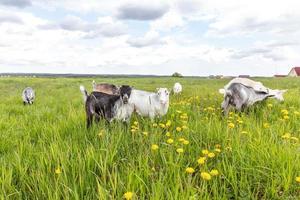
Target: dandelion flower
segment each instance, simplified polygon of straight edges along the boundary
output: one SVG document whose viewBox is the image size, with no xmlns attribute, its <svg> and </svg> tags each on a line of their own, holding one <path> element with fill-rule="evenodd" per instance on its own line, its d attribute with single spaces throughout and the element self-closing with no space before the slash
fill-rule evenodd
<svg viewBox="0 0 300 200">
<path fill-rule="evenodd" d="M 214 150 L 215 152 L 220 153 L 221 151 L 222 150 L 218 148 L 214 148 L 216 149 Z"/>
<path fill-rule="evenodd" d="M 296 180 L 295 178 L 296 182 L 300 183 L 300 176 L 298 176 L 297 178 L 296 176 Z"/>
<path fill-rule="evenodd" d="M 296 141 L 296 142 L 300 140 L 298 138 L 293 136 L 294 137 L 290 137 L 290 139 Z"/>
<path fill-rule="evenodd" d="M 206 159 L 206 157 L 201 157 L 197 160 L 198 164 L 203 165 L 205 163 Z"/>
<path fill-rule="evenodd" d="M 207 149 L 203 149 L 205 150 L 202 150 L 202 154 L 207 155 L 209 154 L 209 151 Z"/>
<path fill-rule="evenodd" d="M 104 135 L 104 131 L 102 129 L 98 134 L 99 137 L 102 137 Z"/>
<path fill-rule="evenodd" d="M 182 126 L 182 130 L 186 130 L 188 127 L 184 125 Z"/>
<path fill-rule="evenodd" d="M 291 134 L 290 133 L 286 133 L 280 137 L 284 138 L 282 139 L 290 139 L 291 138 Z"/>
<path fill-rule="evenodd" d="M 161 123 L 159 123 L 159 125 L 161 128 L 165 128 L 165 124 Z"/>
<path fill-rule="evenodd" d="M 189 143 L 189 141 L 188 140 L 184 140 L 183 143 L 184 145 L 188 145 Z"/>
<path fill-rule="evenodd" d="M 233 129 L 235 127 L 234 123 L 230 122 L 229 124 L 228 122 L 228 128 Z"/>
<path fill-rule="evenodd" d="M 166 134 L 167 137 L 170 137 L 171 135 L 170 131 L 169 133 L 168 131 Z"/>
<path fill-rule="evenodd" d="M 168 145 L 169 144 L 171 144 L 175 141 L 174 140 L 170 138 L 170 139 L 167 140 Z"/>
<path fill-rule="evenodd" d="M 157 127 L 158 126 L 157 123 L 153 123 L 153 127 Z"/>
<path fill-rule="evenodd" d="M 283 118 L 284 120 L 288 120 L 289 118 L 289 116 L 288 115 L 284 115 Z"/>
<path fill-rule="evenodd" d="M 219 175 L 219 174 L 218 170 L 214 169 L 210 171 L 210 175 L 215 176 Z"/>
<path fill-rule="evenodd" d="M 289 114 L 288 110 L 284 109 L 282 109 L 281 112 L 283 115 L 288 115 Z"/>
<path fill-rule="evenodd" d="M 208 154 L 208 157 L 211 158 L 215 157 L 215 154 L 211 152 L 211 153 Z"/>
<path fill-rule="evenodd" d="M 154 151 L 159 149 L 159 146 L 155 144 L 154 143 L 151 147 L 152 150 Z"/>
<path fill-rule="evenodd" d="M 207 181 L 211 180 L 211 175 L 209 173 L 205 172 L 201 172 L 201 175 L 202 179 L 207 180 Z"/>
<path fill-rule="evenodd" d="M 176 131 L 180 132 L 182 129 L 181 127 L 176 127 Z"/>
<path fill-rule="evenodd" d="M 166 127 L 170 127 L 171 125 L 171 120 L 168 120 L 166 123 Z"/>
<path fill-rule="evenodd" d="M 178 141 L 181 142 L 185 141 L 185 139 L 183 138 L 179 138 Z"/>
<path fill-rule="evenodd" d="M 178 153 L 183 153 L 184 151 L 184 149 L 183 148 L 179 148 L 175 151 Z"/>
<path fill-rule="evenodd" d="M 247 134 L 247 131 L 241 131 L 242 134 Z"/>
<path fill-rule="evenodd" d="M 146 132 L 143 132 L 143 135 L 148 136 L 148 132 L 144 131 Z"/>
<path fill-rule="evenodd" d="M 127 200 L 129 200 L 133 198 L 133 192 L 127 192 L 125 193 L 124 193 L 123 197 Z"/>
<path fill-rule="evenodd" d="M 61 174 L 62 172 L 60 167 L 57 167 L 55 170 L 55 174 Z"/>
<path fill-rule="evenodd" d="M 194 173 L 195 172 L 194 168 L 188 167 L 187 169 L 186 167 L 186 172 L 190 174 Z"/>
<path fill-rule="evenodd" d="M 274 105 L 270 103 L 268 104 L 267 105 L 268 108 L 272 108 L 273 106 Z"/>
<path fill-rule="evenodd" d="M 263 127 L 267 129 L 268 128 L 270 127 L 269 123 L 265 123 L 264 122 Z"/>
</svg>

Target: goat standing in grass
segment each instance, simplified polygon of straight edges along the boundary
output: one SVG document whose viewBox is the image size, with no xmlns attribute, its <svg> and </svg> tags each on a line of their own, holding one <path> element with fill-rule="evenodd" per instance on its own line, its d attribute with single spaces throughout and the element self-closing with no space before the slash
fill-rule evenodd
<svg viewBox="0 0 300 200">
<path fill-rule="evenodd" d="M 87 129 L 91 126 L 94 116 L 97 123 L 101 118 L 103 118 L 110 122 L 114 119 L 126 121 L 130 118 L 131 114 L 134 108 L 128 105 L 128 100 L 131 94 L 131 90 L 132 90 L 130 86 L 120 86 L 120 95 L 112 95 L 100 92 L 93 92 L 89 95 L 83 86 L 80 86 L 80 90 L 84 96 L 86 113 L 87 121 Z"/>
<path fill-rule="evenodd" d="M 169 106 L 169 92 L 167 88 L 157 88 L 157 92 L 156 93 L 133 89 L 131 93 L 131 95 L 129 99 L 129 103 L 134 105 L 134 108 L 137 113 L 142 116 L 150 117 L 152 121 L 156 116 L 163 116 L 167 113 Z"/>
<path fill-rule="evenodd" d="M 22 93 L 23 104 L 25 105 L 28 104 L 30 105 L 33 104 L 33 103 L 35 99 L 35 93 L 33 89 L 30 87 L 28 87 L 24 89 Z"/>
</svg>

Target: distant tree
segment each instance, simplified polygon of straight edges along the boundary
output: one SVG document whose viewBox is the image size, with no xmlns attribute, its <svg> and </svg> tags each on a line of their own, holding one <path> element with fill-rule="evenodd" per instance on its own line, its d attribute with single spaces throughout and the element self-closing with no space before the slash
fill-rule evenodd
<svg viewBox="0 0 300 200">
<path fill-rule="evenodd" d="M 178 77 L 182 78 L 183 76 L 183 75 L 177 72 L 176 72 L 172 74 L 172 77 Z"/>
</svg>

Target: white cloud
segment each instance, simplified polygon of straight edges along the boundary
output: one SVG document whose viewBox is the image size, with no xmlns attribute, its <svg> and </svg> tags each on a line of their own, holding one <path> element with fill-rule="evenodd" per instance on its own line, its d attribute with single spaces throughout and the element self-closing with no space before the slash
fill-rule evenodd
<svg viewBox="0 0 300 200">
<path fill-rule="evenodd" d="M 141 1 L 129 1 L 121 5 L 118 9 L 117 17 L 121 19 L 138 20 L 150 20 L 157 19 L 163 16 L 169 9 L 169 5 L 163 1 L 159 1 L 155 0 L 150 2 L 151 1 L 143 1 L 139 0 Z"/>
<path fill-rule="evenodd" d="M 178 71 L 186 75 L 203 75 L 216 74 L 235 75 L 242 74 L 271 75 L 275 73 L 284 73 L 292 65 L 299 65 L 300 61 L 299 55 L 300 33 L 299 29 L 300 11 L 299 2 L 288 0 L 284 2 L 266 0 L 262 1 L 254 0 L 250 2 L 229 0 L 222 2 L 215 0 L 208 1 L 200 0 L 187 0 L 145 1 L 130 1 L 66 0 L 48 1 L 32 0 L 32 7 L 28 9 L 19 9 L 23 6 L 4 5 L 3 0 L 0 9 L 0 72 L 8 71 L 21 72 L 88 73 L 111 73 L 170 74 L 174 71 Z M 139 21 L 124 20 L 122 19 L 133 19 Z M 57 12 L 62 17 L 56 17 Z M 40 12 L 34 11 L 41 8 Z"/>
</svg>

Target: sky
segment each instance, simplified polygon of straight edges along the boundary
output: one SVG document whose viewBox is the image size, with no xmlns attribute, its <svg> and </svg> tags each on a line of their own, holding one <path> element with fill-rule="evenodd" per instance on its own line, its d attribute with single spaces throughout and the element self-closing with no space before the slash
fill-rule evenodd
<svg viewBox="0 0 300 200">
<path fill-rule="evenodd" d="M 178 72 L 184 75 L 197 75 L 201 76 L 214 75 L 236 75 L 271 76 L 275 74 L 287 74 L 292 67 L 300 65 L 300 1 L 294 0 L 196 0 L 106 0 L 0 0 L 0 72 L 47 73 L 122 74 L 138 74 L 169 75 L 174 72 Z"/>
</svg>

